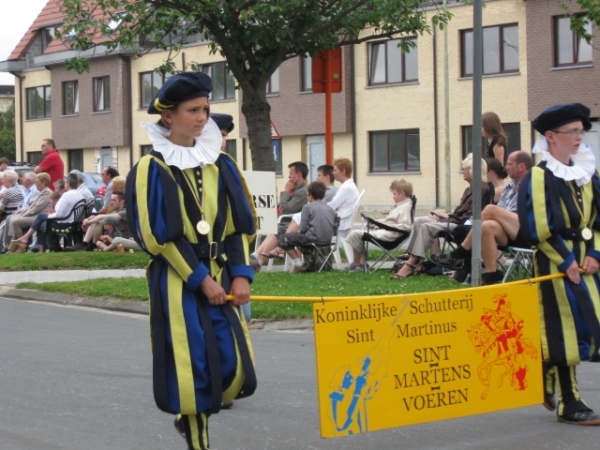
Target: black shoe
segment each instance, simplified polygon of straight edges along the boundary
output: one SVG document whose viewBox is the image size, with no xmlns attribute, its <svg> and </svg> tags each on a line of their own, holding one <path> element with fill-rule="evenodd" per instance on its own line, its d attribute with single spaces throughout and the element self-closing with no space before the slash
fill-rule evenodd
<svg viewBox="0 0 600 450">
<path fill-rule="evenodd" d="M 585 426 L 596 426 L 600 425 L 600 415 L 597 414 L 590 410 L 591 411 L 579 411 L 567 414 L 561 416 L 557 416 L 557 421 L 563 423 L 575 424 Z"/>
<path fill-rule="evenodd" d="M 497 271 L 495 272 L 487 272 L 483 274 L 482 275 L 482 286 L 488 285 L 492 285 L 500 283 L 502 280 Z"/>
<path fill-rule="evenodd" d="M 453 270 L 457 270 L 463 267 L 464 260 L 462 259 L 453 258 L 449 253 L 443 254 L 432 255 L 428 258 L 434 264 L 446 268 Z"/>
<path fill-rule="evenodd" d="M 180 416 L 176 416 L 174 420 L 174 426 L 178 433 L 185 439 L 186 439 L 186 435 L 184 423 Z"/>
<path fill-rule="evenodd" d="M 89 247 L 89 244 L 85 242 L 81 242 L 83 243 L 76 244 L 65 248 L 66 251 L 88 251 Z"/>
<path fill-rule="evenodd" d="M 231 402 L 225 402 L 221 403 L 221 409 L 231 409 L 233 406 L 233 401 L 229 401 Z"/>
<path fill-rule="evenodd" d="M 556 408 L 556 400 L 554 394 L 549 393 L 545 391 L 543 405 L 546 409 L 550 411 L 554 411 Z"/>
</svg>

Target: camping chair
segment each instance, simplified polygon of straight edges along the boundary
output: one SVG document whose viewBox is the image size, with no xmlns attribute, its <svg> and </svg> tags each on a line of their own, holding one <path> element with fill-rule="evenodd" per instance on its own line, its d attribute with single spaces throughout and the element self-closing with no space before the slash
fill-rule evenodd
<svg viewBox="0 0 600 450">
<path fill-rule="evenodd" d="M 278 230 L 280 224 L 290 218 L 290 223 L 294 214 L 281 214 L 277 219 L 277 224 Z M 286 253 L 284 261 L 284 271 L 289 271 L 294 266 L 291 259 Z M 268 235 L 257 235 L 255 242 L 255 252 L 262 242 L 262 240 Z M 267 266 L 267 271 L 271 271 L 273 267 L 274 259 L 276 258 L 269 258 Z"/>
<path fill-rule="evenodd" d="M 338 249 L 340 217 L 336 215 L 334 221 L 334 236 L 332 240 L 331 246 L 319 246 L 312 242 L 309 246 L 302 246 L 302 251 L 303 252 L 305 264 L 307 261 L 306 253 L 310 251 L 314 254 L 318 255 L 318 261 L 323 260 L 316 272 L 322 271 L 325 267 L 329 267 L 328 271 L 333 269 L 330 259 Z"/>
<path fill-rule="evenodd" d="M 84 234 L 82 228 L 82 223 L 86 213 L 86 202 L 84 198 L 75 204 L 69 213 L 65 216 L 48 219 L 45 230 L 42 236 L 42 242 L 47 245 L 49 239 L 54 239 L 55 236 L 59 237 L 63 237 L 65 246 L 70 245 L 74 245 L 83 241 Z M 59 247 L 58 238 L 55 242 Z M 62 222 L 65 220 L 70 220 L 67 222 Z"/>
<path fill-rule="evenodd" d="M 517 280 L 529 277 L 533 277 L 533 250 L 528 248 L 521 248 L 509 246 L 507 250 L 512 256 L 512 261 L 506 270 L 502 282 L 503 284 L 509 280 Z"/>
<path fill-rule="evenodd" d="M 371 266 L 371 270 L 376 270 L 389 260 L 394 260 L 398 257 L 396 254 L 404 243 L 410 236 L 411 230 L 406 231 L 402 231 L 378 221 L 363 214 L 361 216 L 365 222 L 365 232 L 362 237 L 364 248 L 364 254 L 368 256 L 368 247 L 371 244 L 384 252 Z M 377 228 L 396 233 L 398 236 L 392 241 L 386 241 L 377 238 L 370 233 L 373 225 Z M 414 194 L 411 198 L 412 202 L 411 211 L 411 226 L 414 221 L 414 217 L 417 200 Z M 365 263 L 365 272 L 368 272 L 368 267 Z"/>
</svg>

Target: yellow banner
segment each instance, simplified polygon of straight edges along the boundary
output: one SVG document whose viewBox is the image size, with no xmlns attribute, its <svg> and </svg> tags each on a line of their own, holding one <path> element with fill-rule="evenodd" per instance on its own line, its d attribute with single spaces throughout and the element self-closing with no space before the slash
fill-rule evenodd
<svg viewBox="0 0 600 450">
<path fill-rule="evenodd" d="M 461 290 L 392 296 L 317 304 L 313 307 L 321 433 L 323 437 L 334 437 L 538 404 L 543 400 L 537 284 L 507 284 Z"/>
</svg>

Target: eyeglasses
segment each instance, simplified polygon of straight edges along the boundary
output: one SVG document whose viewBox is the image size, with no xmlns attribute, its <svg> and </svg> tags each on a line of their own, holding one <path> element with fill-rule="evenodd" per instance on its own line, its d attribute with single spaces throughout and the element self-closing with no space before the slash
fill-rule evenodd
<svg viewBox="0 0 600 450">
<path fill-rule="evenodd" d="M 551 130 L 555 133 L 569 134 L 570 135 L 574 137 L 581 136 L 585 136 L 586 132 L 585 128 L 580 130 L 561 131 L 555 130 Z"/>
</svg>

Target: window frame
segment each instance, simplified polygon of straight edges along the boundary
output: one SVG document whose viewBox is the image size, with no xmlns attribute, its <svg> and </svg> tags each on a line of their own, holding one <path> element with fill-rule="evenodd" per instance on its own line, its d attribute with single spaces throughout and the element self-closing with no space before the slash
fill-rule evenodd
<svg viewBox="0 0 600 450">
<path fill-rule="evenodd" d="M 83 149 L 69 149 L 68 152 L 68 172 L 71 172 L 73 170 L 78 170 L 83 172 L 83 166 L 84 160 Z"/>
<path fill-rule="evenodd" d="M 498 50 L 500 71 L 496 72 L 491 72 L 487 73 L 483 72 L 483 76 L 503 75 L 516 74 L 520 73 L 520 53 L 521 41 L 519 33 L 519 25 L 518 21 L 513 23 L 501 24 L 483 27 L 483 30 L 489 29 L 498 28 L 500 32 L 498 42 L 499 46 Z M 505 61 L 504 42 L 504 29 L 513 27 L 517 27 L 518 47 L 518 67 L 515 69 L 504 69 Z M 469 33 L 473 34 L 473 28 L 470 29 L 465 29 L 460 31 L 460 43 L 461 47 L 460 56 L 460 72 L 461 78 L 472 78 L 474 73 L 466 73 L 466 54 L 465 47 L 466 35 Z M 483 47 L 483 51 L 485 52 L 485 41 L 482 43 Z M 471 47 L 471 54 L 473 53 L 473 49 Z M 481 70 L 485 70 L 484 66 Z"/>
<path fill-rule="evenodd" d="M 421 171 L 420 136 L 420 128 L 409 128 L 407 129 L 379 130 L 369 132 L 369 169 L 371 174 L 400 173 L 418 173 Z M 404 147 L 405 150 L 404 155 L 403 168 L 400 170 L 391 170 L 391 163 L 392 157 L 390 145 L 390 135 L 393 133 L 403 133 Z M 384 135 L 387 137 L 387 169 L 374 169 L 374 137 Z M 414 168 L 410 168 L 409 163 L 408 137 L 416 134 L 419 138 L 419 150 L 418 167 Z"/>
<path fill-rule="evenodd" d="M 508 138 L 507 154 L 505 158 L 508 158 L 509 154 L 520 149 L 521 147 L 521 122 L 507 122 L 502 124 L 504 130 L 507 134 Z M 468 146 L 472 136 L 472 125 L 461 125 L 461 151 L 463 160 L 468 154 L 472 153 L 472 147 L 469 152 Z M 484 156 L 488 143 L 486 138 L 482 136 L 482 158 Z M 518 132 L 509 133 L 508 130 L 515 129 L 518 127 Z"/>
<path fill-rule="evenodd" d="M 110 95 L 110 76 L 94 77 L 93 80 L 93 112 L 110 112 L 111 108 Z M 102 96 L 102 108 L 99 104 L 98 91 L 97 91 L 99 83 L 102 83 L 102 87 L 103 91 Z"/>
<path fill-rule="evenodd" d="M 389 39 L 378 41 L 370 42 L 367 48 L 367 79 L 368 86 L 381 86 L 402 84 L 409 83 L 414 83 L 419 81 L 418 59 L 418 38 L 415 36 L 402 39 Z M 384 67 L 385 81 L 377 82 L 372 81 L 373 54 L 374 56 L 373 48 L 375 45 L 384 47 Z M 401 76 L 399 81 L 389 81 L 388 77 L 389 73 L 388 66 L 389 68 L 390 60 L 388 53 L 389 45 L 397 42 L 396 47 L 400 53 Z M 414 51 L 416 54 L 417 61 L 416 74 L 416 78 L 407 78 L 406 73 L 406 57 Z M 414 41 L 416 43 L 415 47 L 411 47 L 411 52 L 405 53 L 400 46 L 399 48 L 397 45 L 402 40 Z"/>
<path fill-rule="evenodd" d="M 552 29 L 553 37 L 553 67 L 558 68 L 574 66 L 588 66 L 592 64 L 593 60 L 593 47 L 591 43 L 589 45 L 584 39 L 577 36 L 574 30 L 571 29 L 569 16 L 565 15 L 560 15 L 556 16 L 553 16 L 553 31 Z M 559 53 L 558 38 L 559 26 L 558 22 L 562 19 L 569 20 L 569 28 L 571 32 L 572 44 L 572 51 L 573 61 L 566 63 L 559 63 Z M 580 52 L 581 44 L 590 46 L 590 59 L 585 61 L 578 62 L 574 61 L 577 59 Z M 581 17 L 587 15 L 584 13 L 574 14 Z M 590 27 L 590 33 L 592 28 L 590 22 L 587 23 Z"/>
<path fill-rule="evenodd" d="M 274 95 L 279 94 L 280 90 L 280 86 L 279 67 L 274 71 L 274 72 L 269 79 L 267 83 L 266 92 L 267 95 Z M 273 80 L 276 80 L 276 83 L 274 83 L 273 84 Z M 276 85 L 276 88 L 274 88 L 274 84 Z"/>
<path fill-rule="evenodd" d="M 312 58 L 307 54 L 304 56 L 300 57 L 300 91 L 303 92 L 309 93 L 313 92 L 312 85 Z"/>
<path fill-rule="evenodd" d="M 199 70 L 205 73 L 211 77 L 213 86 L 213 90 L 209 95 L 209 99 L 214 102 L 227 101 L 235 101 L 236 97 L 235 96 L 235 79 L 228 67 L 226 61 L 221 61 L 213 63 L 200 65 Z M 220 85 L 223 87 L 223 98 L 214 98 Z M 219 72 L 222 66 L 222 73 L 216 74 L 216 68 L 219 68 Z"/>
<path fill-rule="evenodd" d="M 160 88 L 168 78 L 168 76 L 161 76 L 158 72 L 154 71 L 146 71 L 144 72 L 140 72 L 138 77 L 139 83 L 139 93 L 140 109 L 144 109 L 149 107 L 156 94 Z M 151 94 L 147 104 L 144 103 L 144 87 L 143 78 L 148 75 L 152 76 L 150 80 Z M 159 77 L 161 81 L 160 86 L 155 86 L 154 83 L 155 77 Z"/>
<path fill-rule="evenodd" d="M 28 88 L 26 88 L 26 116 L 27 120 L 31 120 L 51 118 L 51 85 L 44 85 Z M 30 105 L 30 93 L 35 92 L 41 88 L 43 91 L 43 96 L 41 97 L 43 108 L 43 114 L 40 116 L 31 114 Z M 37 114 L 37 107 L 36 112 Z"/>
<path fill-rule="evenodd" d="M 152 144 L 143 144 L 145 145 L 140 145 L 140 157 L 142 157 L 150 153 L 151 150 L 152 152 L 153 146 Z"/>
<path fill-rule="evenodd" d="M 67 116 L 78 115 L 79 113 L 79 97 L 78 80 L 72 80 L 70 81 L 66 81 L 62 83 L 63 115 Z M 67 91 L 70 86 L 72 86 L 74 91 L 73 94 L 73 101 L 72 110 L 68 110 L 68 93 Z"/>
</svg>

